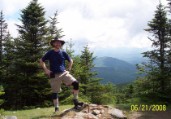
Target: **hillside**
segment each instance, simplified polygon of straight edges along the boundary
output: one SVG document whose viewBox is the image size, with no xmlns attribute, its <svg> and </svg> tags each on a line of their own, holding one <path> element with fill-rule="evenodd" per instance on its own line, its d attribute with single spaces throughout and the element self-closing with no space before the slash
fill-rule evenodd
<svg viewBox="0 0 171 119">
<path fill-rule="evenodd" d="M 101 58 L 96 58 L 94 62 L 95 66 L 95 68 L 93 70 L 97 71 L 98 74 L 97 77 L 102 78 L 103 78 L 102 83 L 112 82 L 112 83 L 116 84 L 127 83 L 132 81 L 135 80 L 136 76 L 137 76 L 136 73 L 136 69 L 135 65 L 133 65 L 129 63 L 115 58 L 109 57 L 99 57 Z"/>
</svg>

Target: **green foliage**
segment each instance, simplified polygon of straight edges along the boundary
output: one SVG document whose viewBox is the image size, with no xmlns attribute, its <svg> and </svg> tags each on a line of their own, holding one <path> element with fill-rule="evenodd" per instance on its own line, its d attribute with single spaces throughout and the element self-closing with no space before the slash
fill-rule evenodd
<svg viewBox="0 0 171 119">
<path fill-rule="evenodd" d="M 108 85 L 101 85 L 100 82 L 101 79 L 100 78 L 96 78 L 97 72 L 93 70 L 94 66 L 93 61 L 94 63 L 95 56 L 94 58 L 92 51 L 91 53 L 88 47 L 89 46 L 84 47 L 84 48 L 80 57 L 80 64 L 79 77 L 81 85 L 81 91 L 85 96 L 89 97 L 91 102 L 93 103 L 102 104 L 106 104 L 113 103 L 115 102 L 115 98 L 114 93 L 111 92 L 115 89 L 112 88 L 114 87 L 107 84 Z"/>
<path fill-rule="evenodd" d="M 160 91 L 164 92 L 167 84 L 166 85 L 166 81 L 168 77 L 167 75 L 168 71 L 168 65 L 167 61 L 168 53 L 169 46 L 167 45 L 169 41 L 168 38 L 168 31 L 169 27 L 166 11 L 163 5 L 160 3 L 157 7 L 157 11 L 156 9 L 154 17 L 148 24 L 148 26 L 149 28 L 145 30 L 153 34 L 154 37 L 152 38 L 148 38 L 152 41 L 152 45 L 154 49 L 152 51 L 148 51 L 144 53 L 144 57 L 150 58 L 148 59 L 150 60 L 149 62 L 146 66 L 148 69 L 148 78 L 154 80 L 156 80 L 160 82 Z"/>
<path fill-rule="evenodd" d="M 169 17 L 169 35 L 168 33 L 169 36 L 168 41 L 169 39 L 169 43 L 168 44 L 170 48 L 168 52 L 167 51 L 168 55 L 167 61 L 168 65 L 168 69 L 167 76 L 169 77 L 167 83 L 170 83 L 170 84 L 170 85 L 166 85 L 168 86 L 166 87 L 168 91 L 171 91 L 171 84 L 170 82 L 171 82 L 171 18 Z M 169 16 L 171 14 L 171 0 L 167 0 L 169 1 L 168 3 L 169 7 L 168 5 L 169 11 Z"/>
<path fill-rule="evenodd" d="M 85 46 L 80 57 L 80 63 L 81 71 L 79 75 L 80 81 L 79 79 L 80 83 L 84 84 L 83 87 L 83 94 L 88 95 L 89 91 L 87 90 L 91 89 L 92 91 L 94 91 L 97 89 L 92 89 L 96 84 L 97 86 L 98 84 L 100 79 L 96 78 L 95 77 L 97 73 L 92 71 L 92 68 L 94 68 L 94 66 L 93 62 L 95 58 L 94 56 L 93 58 L 93 53 L 91 52 L 90 51 L 88 47 L 89 46 Z"/>
<path fill-rule="evenodd" d="M 3 88 L 0 84 L 0 106 L 1 108 L 1 105 L 5 102 L 3 101 L 5 100 L 1 99 L 2 95 L 6 94 L 5 93 Z M 2 114 L 3 116 L 4 110 L 0 108 L 0 118 L 1 118 Z"/>
<path fill-rule="evenodd" d="M 57 19 L 58 12 L 57 11 L 55 12 L 53 17 L 50 17 L 49 24 L 49 30 L 48 31 L 50 35 L 52 38 L 56 37 L 60 39 L 61 38 L 65 35 L 62 35 L 62 31 L 63 33 L 62 29 L 58 29 L 56 25 L 59 23 Z"/>
<path fill-rule="evenodd" d="M 5 93 L 3 88 L 1 84 L 0 86 L 0 97 L 2 97 L 2 95 L 6 94 Z M 4 102 L 4 100 L 2 99 L 0 99 L 0 104 L 1 106 Z"/>
<path fill-rule="evenodd" d="M 116 88 L 115 85 L 114 85 L 110 83 L 109 84 L 101 85 L 103 84 L 99 85 L 95 85 L 94 87 L 96 88 L 95 91 L 92 91 L 91 96 L 91 101 L 92 103 L 101 104 L 115 104 L 116 102 L 116 94 L 115 96 L 116 92 Z"/>
<path fill-rule="evenodd" d="M 5 92 L 6 92 L 4 98 L 5 96 L 6 101 L 4 104 L 6 108 L 22 108 L 28 106 L 35 106 L 39 105 L 43 106 L 47 99 L 49 99 L 50 95 L 50 87 L 48 83 L 47 77 L 44 76 L 40 71 L 38 60 L 42 55 L 44 51 L 45 44 L 45 40 L 47 33 L 46 23 L 47 23 L 44 16 L 45 15 L 44 8 L 40 6 L 37 2 L 37 0 L 32 0 L 26 8 L 21 11 L 21 25 L 17 25 L 20 36 L 17 38 L 13 40 L 10 39 L 6 41 L 5 46 L 5 55 L 4 64 L 6 65 L 5 74 L 5 80 L 3 80 Z"/>
<path fill-rule="evenodd" d="M 5 22 L 3 13 L 1 10 L 0 15 L 0 62 L 2 62 L 3 54 L 3 44 L 6 39 L 8 33 L 7 30 L 7 23 Z"/>
<path fill-rule="evenodd" d="M 4 90 L 1 84 L 0 86 L 0 96 L 4 94 L 3 90 L 4 92 Z M 0 104 L 2 104 L 1 102 Z"/>
<path fill-rule="evenodd" d="M 2 114 L 3 115 L 4 110 L 2 109 L 1 109 L 3 102 L 4 104 L 4 99 L 3 97 L 5 93 L 3 87 L 3 81 L 5 77 L 4 76 L 5 68 L 4 59 L 5 61 L 4 56 L 5 52 L 4 49 L 5 43 L 9 38 L 9 34 L 7 30 L 8 30 L 7 28 L 7 24 L 4 18 L 4 15 L 2 11 L 0 13 L 0 119 Z"/>
<path fill-rule="evenodd" d="M 145 30 L 153 35 L 149 38 L 152 42 L 152 44 L 153 50 L 149 51 L 143 53 L 145 57 L 149 59 L 148 62 L 142 64 L 137 66 L 139 73 L 143 74 L 144 72 L 145 76 L 146 77 L 138 77 L 136 82 L 134 82 L 135 92 L 135 96 L 143 97 L 145 99 L 149 99 L 153 98 L 157 99 L 152 101 L 156 101 L 170 102 L 171 97 L 168 95 L 171 80 L 170 79 L 170 74 L 171 65 L 169 53 L 171 50 L 170 43 L 171 43 L 169 31 L 170 27 L 167 16 L 167 13 L 164 6 L 160 3 L 157 7 L 157 10 L 155 11 L 154 18 L 150 21 L 148 23 L 148 28 Z"/>
<path fill-rule="evenodd" d="M 69 95 L 71 96 L 67 96 L 65 99 L 61 100 L 60 99 L 60 104 L 62 104 L 66 105 L 71 104 L 69 105 L 73 104 L 73 95 Z M 87 103 L 90 103 L 89 98 L 88 100 L 87 96 L 83 95 L 80 93 L 79 94 L 79 101 Z"/>
<path fill-rule="evenodd" d="M 71 58 L 74 58 L 75 61 L 74 53 L 74 49 L 73 48 L 74 44 L 72 40 L 71 38 L 69 42 L 66 42 L 66 51 Z"/>
</svg>

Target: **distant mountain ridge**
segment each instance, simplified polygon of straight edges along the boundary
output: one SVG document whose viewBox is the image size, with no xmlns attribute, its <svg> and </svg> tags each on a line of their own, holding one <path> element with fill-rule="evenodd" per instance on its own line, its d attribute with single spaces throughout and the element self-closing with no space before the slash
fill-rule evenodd
<svg viewBox="0 0 171 119">
<path fill-rule="evenodd" d="M 136 66 L 125 61 L 121 60 L 111 57 L 98 57 L 100 58 L 96 58 L 94 62 L 95 66 L 95 68 L 93 70 L 97 71 L 98 74 L 97 77 L 102 78 L 103 78 L 102 83 L 113 82 L 111 83 L 118 84 L 127 83 L 132 81 L 136 79 L 137 73 L 136 75 L 137 69 L 136 71 Z"/>
</svg>

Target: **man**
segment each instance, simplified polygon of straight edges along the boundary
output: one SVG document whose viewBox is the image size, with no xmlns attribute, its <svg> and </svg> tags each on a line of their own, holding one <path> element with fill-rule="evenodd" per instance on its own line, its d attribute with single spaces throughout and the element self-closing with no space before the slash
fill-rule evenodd
<svg viewBox="0 0 171 119">
<path fill-rule="evenodd" d="M 83 106 L 83 103 L 78 101 L 78 93 L 79 85 L 78 81 L 68 72 L 71 70 L 73 64 L 73 60 L 70 58 L 66 52 L 61 50 L 61 48 L 65 43 L 65 41 L 55 38 L 55 39 L 50 42 L 50 43 L 53 48 L 53 49 L 49 51 L 40 59 L 40 63 L 42 67 L 43 68 L 45 73 L 50 79 L 50 83 L 52 91 L 52 95 L 53 101 L 55 108 L 55 112 L 59 111 L 59 107 L 58 92 L 59 94 L 61 87 L 61 85 L 62 81 L 65 85 L 69 86 L 72 85 L 73 87 L 73 93 L 74 99 L 73 97 L 73 102 L 75 106 L 73 107 L 76 109 L 78 109 L 78 107 Z M 46 60 L 49 61 L 50 65 L 50 70 L 47 68 L 45 62 Z M 65 60 L 66 60 L 69 62 L 67 71 L 66 72 L 65 64 Z"/>
</svg>

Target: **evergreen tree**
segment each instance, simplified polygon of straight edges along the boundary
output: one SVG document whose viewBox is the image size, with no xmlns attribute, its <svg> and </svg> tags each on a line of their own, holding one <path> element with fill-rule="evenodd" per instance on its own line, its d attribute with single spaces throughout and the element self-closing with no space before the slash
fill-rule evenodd
<svg viewBox="0 0 171 119">
<path fill-rule="evenodd" d="M 49 31 L 50 35 L 52 38 L 57 37 L 57 38 L 61 38 L 65 35 L 62 35 L 62 31 L 63 33 L 62 29 L 58 29 L 56 25 L 59 23 L 57 19 L 58 12 L 57 11 L 55 12 L 53 17 L 50 17 L 49 23 L 50 23 L 49 27 Z"/>
<path fill-rule="evenodd" d="M 5 68 L 4 67 L 3 75 L 4 79 L 3 80 L 4 91 L 6 92 L 4 96 L 3 96 L 5 100 L 5 103 L 3 105 L 4 108 L 7 108 L 8 106 L 8 110 L 10 108 L 15 108 L 17 103 L 20 98 L 18 98 L 18 93 L 19 95 L 18 91 L 19 91 L 21 86 L 20 86 L 21 84 L 19 82 L 18 77 L 17 79 L 18 75 L 16 69 L 17 66 L 15 65 L 16 63 L 17 54 L 16 53 L 16 48 L 15 43 L 16 39 L 13 39 L 8 32 L 8 36 L 5 42 L 4 43 L 4 53 L 3 64 Z M 13 93 L 10 92 L 12 91 Z"/>
<path fill-rule="evenodd" d="M 81 77 L 81 83 L 87 84 L 90 80 L 90 78 L 91 78 L 97 74 L 93 72 L 91 72 L 91 71 L 94 66 L 93 62 L 95 58 L 94 56 L 93 58 L 93 53 L 91 53 L 88 47 L 89 46 L 85 46 L 83 51 L 82 52 L 81 56 L 80 57 L 81 62 L 80 62 L 82 66 L 83 70 L 84 71 L 86 72 L 82 75 L 85 75 Z"/>
<path fill-rule="evenodd" d="M 3 13 L 1 10 L 0 15 L 0 62 L 2 62 L 3 48 L 3 43 L 5 40 L 8 32 L 7 31 L 7 23 L 5 22 Z"/>
<path fill-rule="evenodd" d="M 11 83 L 12 81 L 13 83 L 14 79 L 17 85 L 13 85 L 13 87 L 8 86 L 8 92 L 12 92 L 14 93 L 13 97 L 8 95 L 8 97 L 6 105 L 10 105 L 8 106 L 14 105 L 13 109 L 14 108 L 22 108 L 25 106 L 30 106 L 43 105 L 45 104 L 47 98 L 49 100 L 50 87 L 49 86 L 47 78 L 40 70 L 40 67 L 38 61 L 41 57 L 44 52 L 45 43 L 47 32 L 46 24 L 47 22 L 45 19 L 44 14 L 45 16 L 44 8 L 38 4 L 38 0 L 32 0 L 26 8 L 21 11 L 21 25 L 16 25 L 18 26 L 18 30 L 20 35 L 18 39 L 15 39 L 16 52 L 15 63 L 14 62 L 15 74 L 12 75 L 15 76 L 15 79 L 10 78 Z M 13 89 L 19 89 L 14 91 L 13 90 Z"/>
<path fill-rule="evenodd" d="M 4 91 L 2 86 L 0 84 L 0 97 L 3 95 L 4 95 Z M 0 98 L 0 106 L 1 108 L 2 103 L 3 105 L 4 100 Z M 4 111 L 0 108 L 0 119 L 1 117 L 1 116 L 3 112 Z"/>
<path fill-rule="evenodd" d="M 158 93 L 159 96 L 162 96 L 167 88 L 168 83 L 168 65 L 167 61 L 168 55 L 168 48 L 169 50 L 168 44 L 169 40 L 168 39 L 168 21 L 166 11 L 164 6 L 160 3 L 157 7 L 157 9 L 155 12 L 154 18 L 148 23 L 148 27 L 150 28 L 144 29 L 148 32 L 152 34 L 152 38 L 148 38 L 152 41 L 152 45 L 153 49 L 152 51 L 143 52 L 145 58 L 146 56 L 149 60 L 149 64 L 145 64 L 146 68 L 147 72 L 148 71 L 147 75 L 149 80 L 151 80 L 153 90 L 150 90 L 154 93 Z"/>
<path fill-rule="evenodd" d="M 169 49 L 168 56 L 169 54 L 168 59 L 167 62 L 168 60 L 168 65 L 169 69 L 168 67 L 169 71 L 168 70 L 169 78 L 170 76 L 171 77 L 171 0 L 168 0 L 169 14 L 169 41 L 168 46 L 169 44 Z M 170 78 L 170 82 L 168 84 L 170 84 L 170 85 L 168 85 L 168 86 L 171 92 L 171 89 L 171 78 Z"/>
<path fill-rule="evenodd" d="M 166 0 L 168 1 L 168 6 L 170 14 L 171 12 L 171 0 Z"/>
<path fill-rule="evenodd" d="M 4 72 L 6 78 L 8 75 L 10 75 L 10 71 L 13 69 L 13 65 L 15 60 L 14 61 L 15 57 L 15 42 L 13 41 L 15 41 L 11 36 L 9 32 L 8 33 L 7 37 L 4 43 L 4 50 L 3 57 L 4 55 L 3 60 L 3 62 L 5 71 Z"/>
<path fill-rule="evenodd" d="M 71 38 L 70 41 L 66 43 L 66 51 L 69 56 L 73 58 L 74 57 L 74 53 L 75 51 L 73 49 L 74 44 Z"/>
<path fill-rule="evenodd" d="M 98 97 L 97 91 L 100 87 L 100 82 L 99 84 L 100 79 L 95 77 L 98 74 L 94 71 L 93 70 L 94 66 L 93 62 L 95 58 L 94 56 L 93 58 L 93 53 L 89 50 L 88 46 L 85 46 L 80 57 L 80 65 L 81 67 L 79 68 L 81 71 L 79 75 L 81 85 L 82 89 L 83 95 L 87 95 L 85 96 L 90 97 L 90 100 L 95 103 L 96 103 L 96 97 L 95 99 L 96 95 Z"/>
<path fill-rule="evenodd" d="M 0 83 L 2 83 L 2 81 L 3 75 L 2 77 L 4 67 L 2 62 L 3 60 L 3 53 L 4 55 L 3 49 L 4 45 L 3 44 L 5 41 L 7 37 L 7 23 L 5 22 L 3 13 L 1 10 L 0 15 Z"/>
<path fill-rule="evenodd" d="M 63 33 L 62 29 L 57 27 L 58 23 L 59 23 L 57 18 L 58 14 L 57 10 L 56 12 L 55 12 L 53 17 L 50 17 L 49 21 L 48 19 L 48 35 L 47 40 L 48 38 L 47 43 L 48 46 L 49 46 L 49 42 L 56 37 L 59 39 L 63 37 L 64 35 L 61 34 Z M 47 48 L 49 49 L 52 47 L 49 47 Z"/>
<path fill-rule="evenodd" d="M 169 53 L 168 54 L 169 54 L 168 61 L 170 63 L 170 69 L 171 69 L 171 0 L 167 0 L 167 1 L 170 1 L 168 2 L 168 8 L 169 8 Z M 171 70 L 170 71 L 171 71 Z"/>
<path fill-rule="evenodd" d="M 5 94 L 4 93 L 3 87 L 4 83 L 3 80 L 5 79 L 5 75 L 4 75 L 6 67 L 5 68 L 4 61 L 4 52 L 5 54 L 4 49 L 4 44 L 7 40 L 8 39 L 7 24 L 4 19 L 4 16 L 2 10 L 0 13 L 0 97 Z M 4 100 L 5 99 L 0 98 L 0 106 L 3 104 Z M 3 110 L 0 110 L 0 115 L 2 111 Z"/>
</svg>

